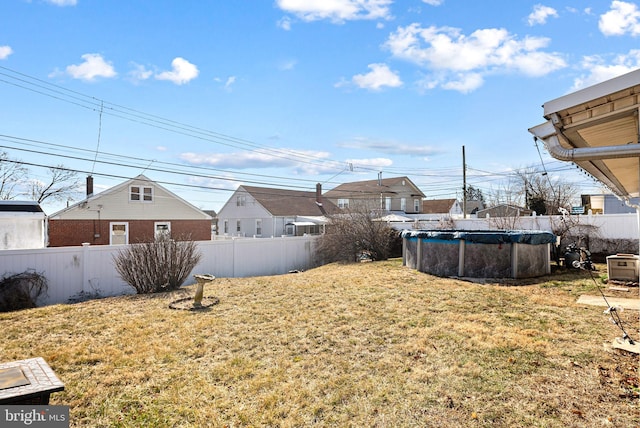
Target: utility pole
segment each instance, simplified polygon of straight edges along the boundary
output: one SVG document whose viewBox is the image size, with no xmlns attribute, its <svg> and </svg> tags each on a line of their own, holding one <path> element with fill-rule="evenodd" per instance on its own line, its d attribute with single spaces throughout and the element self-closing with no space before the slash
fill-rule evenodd
<svg viewBox="0 0 640 428">
<path fill-rule="evenodd" d="M 463 144 L 462 149 L 463 173 L 463 218 L 466 219 L 467 214 L 466 204 L 467 206 L 466 178 L 466 164 L 465 151 L 465 147 Z"/>
</svg>

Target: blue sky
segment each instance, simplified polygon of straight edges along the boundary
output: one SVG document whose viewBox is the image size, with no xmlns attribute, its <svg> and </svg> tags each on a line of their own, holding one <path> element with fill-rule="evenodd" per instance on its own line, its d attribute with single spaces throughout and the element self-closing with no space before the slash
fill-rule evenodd
<svg viewBox="0 0 640 428">
<path fill-rule="evenodd" d="M 244 184 L 314 191 L 317 181 L 327 190 L 343 182 L 407 175 L 431 198 L 460 197 L 462 186 L 462 149 L 465 145 L 468 183 L 490 194 L 513 179 L 513 170 L 536 165 L 577 184 L 584 193 L 598 188 L 571 165 L 551 159 L 541 145 L 539 153 L 527 129 L 543 121 L 541 104 L 567 93 L 639 68 L 640 1 L 592 1 L 332 0 L 200 1 L 72 0 L 2 0 L 0 10 L 0 150 L 29 164 L 34 179 L 45 177 L 45 165 L 61 165 L 94 175 L 97 192 L 143 173 L 203 209 L 220 209 L 238 185 Z M 61 206 L 44 206 L 49 214 Z"/>
</svg>

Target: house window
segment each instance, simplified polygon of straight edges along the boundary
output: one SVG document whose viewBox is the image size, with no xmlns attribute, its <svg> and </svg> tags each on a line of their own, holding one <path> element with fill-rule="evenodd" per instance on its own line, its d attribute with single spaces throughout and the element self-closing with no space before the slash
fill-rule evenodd
<svg viewBox="0 0 640 428">
<path fill-rule="evenodd" d="M 157 240 L 160 236 L 163 236 L 170 237 L 171 233 L 171 226 L 170 222 L 155 222 L 154 225 L 155 234 L 154 235 Z"/>
<path fill-rule="evenodd" d="M 149 186 L 130 186 L 130 201 L 139 202 L 153 202 L 153 187 Z"/>
<path fill-rule="evenodd" d="M 128 244 L 128 223 L 124 222 L 110 222 L 110 245 L 121 245 Z"/>
<path fill-rule="evenodd" d="M 391 197 L 385 197 L 385 209 L 388 211 L 392 210 L 391 209 Z"/>
<path fill-rule="evenodd" d="M 406 212 L 406 198 L 401 198 L 401 203 L 400 210 L 404 212 Z"/>
<path fill-rule="evenodd" d="M 414 199 L 414 212 L 419 213 L 420 211 L 420 199 Z"/>
<path fill-rule="evenodd" d="M 284 219 L 285 227 L 285 233 L 287 236 L 291 236 L 295 234 L 295 228 L 294 221 L 295 223 L 295 218 L 286 218 Z"/>
<path fill-rule="evenodd" d="M 241 231 L 241 220 L 237 220 L 236 223 L 236 232 L 240 233 Z"/>
<path fill-rule="evenodd" d="M 287 236 L 291 236 L 294 235 L 295 231 L 295 226 L 292 224 L 286 224 L 285 227 L 285 233 Z"/>
<path fill-rule="evenodd" d="M 229 224 L 228 220 L 224 220 L 223 223 L 223 232 L 225 235 L 229 233 Z"/>
<path fill-rule="evenodd" d="M 236 199 L 236 205 L 240 207 L 241 206 L 245 206 L 246 204 L 246 196 L 244 195 L 238 195 Z"/>
<path fill-rule="evenodd" d="M 261 236 L 262 234 L 262 219 L 256 219 L 256 235 Z"/>
<path fill-rule="evenodd" d="M 338 206 L 340 209 L 344 209 L 349 208 L 349 199 L 338 199 Z"/>
</svg>

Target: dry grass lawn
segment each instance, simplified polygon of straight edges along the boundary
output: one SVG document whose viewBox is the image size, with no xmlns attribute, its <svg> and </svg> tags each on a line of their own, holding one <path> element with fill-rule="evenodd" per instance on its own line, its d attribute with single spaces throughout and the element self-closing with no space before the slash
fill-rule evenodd
<svg viewBox="0 0 640 428">
<path fill-rule="evenodd" d="M 301 273 L 270 277 L 219 279 L 204 294 L 220 298 L 220 303 L 204 313 L 168 309 L 170 302 L 193 294 L 192 286 L 167 294 L 120 297 L 0 314 L 2 332 L 1 361 L 43 356 L 65 384 L 66 391 L 52 395 L 51 404 L 70 405 L 71 426 L 111 427 L 244 426 L 465 427 L 631 427 L 640 425 L 637 357 L 607 347 L 620 331 L 610 323 L 602 308 L 575 304 L 578 295 L 599 293 L 587 271 L 564 272 L 515 284 L 482 284 L 439 278 L 402 267 L 400 259 L 383 262 L 326 266 Z M 638 312 L 625 310 L 622 314 L 632 337 L 638 339 Z"/>
</svg>

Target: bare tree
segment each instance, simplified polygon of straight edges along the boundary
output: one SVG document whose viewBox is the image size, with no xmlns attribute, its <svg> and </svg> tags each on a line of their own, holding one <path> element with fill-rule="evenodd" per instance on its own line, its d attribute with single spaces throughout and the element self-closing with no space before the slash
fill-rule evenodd
<svg viewBox="0 0 640 428">
<path fill-rule="evenodd" d="M 81 183 L 77 172 L 66 169 L 62 164 L 57 166 L 49 168 L 48 173 L 49 180 L 46 182 L 35 180 L 30 180 L 28 192 L 31 199 L 41 203 L 48 199 L 58 201 L 73 199 L 75 195 L 79 190 Z"/>
<path fill-rule="evenodd" d="M 27 197 L 39 203 L 49 200 L 52 201 L 73 200 L 78 192 L 81 184 L 77 172 L 70 170 L 62 165 L 58 165 L 54 167 L 50 167 L 47 172 L 48 179 L 45 181 L 38 180 L 30 177 L 30 170 L 20 161 L 10 159 L 6 152 L 0 152 L 0 200 L 10 200 L 20 197 Z"/>
<path fill-rule="evenodd" d="M 522 189 L 520 180 L 510 177 L 509 179 L 501 183 L 496 187 L 492 187 L 486 196 L 485 202 L 487 207 L 493 207 L 504 204 L 517 206 L 521 206 L 524 204 L 524 200 L 522 196 Z"/>
<path fill-rule="evenodd" d="M 560 208 L 569 210 L 578 194 L 578 190 L 574 184 L 564 180 L 560 177 L 551 177 L 545 172 L 536 167 L 528 167 L 516 170 L 514 175 L 494 189 L 487 196 L 487 206 L 495 206 L 503 204 L 529 208 L 540 215 L 555 215 L 561 212 Z"/>
<path fill-rule="evenodd" d="M 20 193 L 20 184 L 23 183 L 28 173 L 28 170 L 22 163 L 10 160 L 6 152 L 0 152 L 0 200 L 11 200 L 16 198 Z"/>
<path fill-rule="evenodd" d="M 467 201 L 478 201 L 485 202 L 485 198 L 483 193 L 482 190 L 476 187 L 469 185 L 466 189 L 466 197 Z"/>
<path fill-rule="evenodd" d="M 361 203 L 357 208 L 345 209 L 339 214 L 330 216 L 330 220 L 325 232 L 318 241 L 317 253 L 324 263 L 336 261 L 353 262 L 364 256 L 372 260 L 387 260 L 394 250 L 394 245 L 399 239 L 398 233 L 383 221 L 377 221 L 376 217 L 380 212 L 379 208 L 369 209 Z"/>
<path fill-rule="evenodd" d="M 526 206 L 541 215 L 555 215 L 561 212 L 560 208 L 565 209 L 570 211 L 572 204 L 578 193 L 576 186 L 572 183 L 563 180 L 559 177 L 551 178 L 547 173 L 535 168 L 532 167 L 516 171 L 516 173 L 521 182 L 521 191 L 524 195 Z"/>
</svg>

